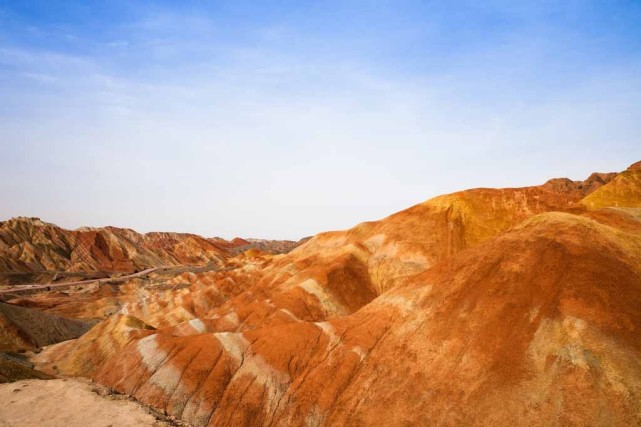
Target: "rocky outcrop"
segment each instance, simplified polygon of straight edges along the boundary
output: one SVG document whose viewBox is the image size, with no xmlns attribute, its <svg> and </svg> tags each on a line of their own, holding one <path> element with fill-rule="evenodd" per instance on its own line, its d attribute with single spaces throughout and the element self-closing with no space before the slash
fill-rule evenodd
<svg viewBox="0 0 641 427">
<path fill-rule="evenodd" d="M 586 179 L 582 181 L 575 181 L 565 178 L 555 178 L 546 182 L 545 186 L 549 187 L 558 191 L 559 190 L 569 192 L 578 192 L 584 197 L 603 185 L 608 183 L 618 175 L 617 173 L 601 173 L 595 172 Z"/>
</svg>

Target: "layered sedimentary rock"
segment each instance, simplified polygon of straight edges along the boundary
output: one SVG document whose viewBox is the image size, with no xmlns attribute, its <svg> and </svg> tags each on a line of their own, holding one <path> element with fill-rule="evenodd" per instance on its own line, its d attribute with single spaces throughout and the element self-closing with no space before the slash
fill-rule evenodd
<svg viewBox="0 0 641 427">
<path fill-rule="evenodd" d="M 44 367 L 56 365 L 60 373 L 86 376 L 195 425 L 614 425 L 641 424 L 641 181 L 638 166 L 618 174 L 594 174 L 583 182 L 557 178 L 537 187 L 505 189 L 475 189 L 437 197 L 379 221 L 361 224 L 349 230 L 319 234 L 287 254 L 245 253 L 226 260 L 218 271 L 184 272 L 174 276 L 158 276 L 147 284 L 131 282 L 112 295 L 87 296 L 87 317 L 110 297 L 117 311 L 83 337 L 44 350 L 36 361 Z M 59 302 L 45 308 L 71 314 L 71 308 Z M 24 299 L 19 303 L 41 305 L 45 296 Z M 114 331 L 126 330 L 126 339 L 114 341 Z"/>
<path fill-rule="evenodd" d="M 220 266 L 225 259 L 242 251 L 255 248 L 275 253 L 287 252 L 297 246 L 299 242 L 249 239 L 251 240 L 236 239 L 229 241 L 219 238 L 205 238 L 193 234 L 181 233 L 153 232 L 141 234 L 129 229 L 112 227 L 66 230 L 36 218 L 17 217 L 0 223 L 0 273 L 17 272 L 24 273 L 54 271 L 74 272 L 83 271 L 129 272 L 150 267 L 181 265 L 196 265 L 211 264 Z"/>
<path fill-rule="evenodd" d="M 273 240 L 249 238 L 248 239 L 236 238 L 229 241 L 216 237 L 207 239 L 219 247 L 223 248 L 228 252 L 233 255 L 252 250 L 256 250 L 272 254 L 283 254 L 289 252 L 309 239 L 309 237 L 307 237 L 297 241 L 285 240 Z"/>
<path fill-rule="evenodd" d="M 49 347 L 46 351 L 35 356 L 33 360 L 42 370 L 51 374 L 57 374 L 61 372 L 66 375 L 81 376 L 90 376 L 94 370 L 116 354 L 124 347 L 131 342 L 149 335 L 155 329 L 136 318 L 127 315 L 117 314 L 101 322 L 87 333 L 76 340 L 68 340 Z"/>
<path fill-rule="evenodd" d="M 211 262 L 220 263 L 228 254 L 205 239 L 194 235 L 175 233 L 151 233 L 144 235 L 137 233 L 132 230 L 113 227 L 90 229 L 66 230 L 34 218 L 16 218 L 0 223 L 0 272 L 67 271 L 121 271 L 126 272 L 156 266 Z"/>
</svg>

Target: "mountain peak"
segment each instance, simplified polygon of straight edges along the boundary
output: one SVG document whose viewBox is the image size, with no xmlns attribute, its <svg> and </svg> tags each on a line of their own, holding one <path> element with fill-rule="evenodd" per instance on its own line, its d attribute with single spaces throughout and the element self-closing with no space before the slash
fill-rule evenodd
<svg viewBox="0 0 641 427">
<path fill-rule="evenodd" d="M 629 166 L 627 170 L 641 170 L 641 161 L 637 161 L 639 162 L 633 163 L 633 164 Z"/>
</svg>

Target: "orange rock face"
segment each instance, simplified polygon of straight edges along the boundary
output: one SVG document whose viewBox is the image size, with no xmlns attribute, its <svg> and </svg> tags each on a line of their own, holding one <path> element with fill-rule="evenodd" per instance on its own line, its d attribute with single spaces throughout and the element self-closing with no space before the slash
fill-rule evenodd
<svg viewBox="0 0 641 427">
<path fill-rule="evenodd" d="M 23 299 L 19 303 L 74 317 L 101 317 L 105 319 L 81 338 L 47 348 L 33 361 L 53 373 L 86 376 L 197 426 L 249 425 L 641 425 L 641 181 L 638 167 L 618 174 L 594 174 L 584 182 L 556 179 L 536 187 L 509 189 L 475 189 L 438 197 L 376 222 L 364 223 L 345 231 L 319 234 L 287 254 L 273 255 L 255 250 L 224 259 L 217 270 L 155 275 L 146 282 L 133 281 L 107 294 L 103 288 L 68 297 L 82 302 L 83 310 L 74 309 L 60 297 L 35 296 Z M 103 311 L 108 304 L 115 314 Z"/>
</svg>

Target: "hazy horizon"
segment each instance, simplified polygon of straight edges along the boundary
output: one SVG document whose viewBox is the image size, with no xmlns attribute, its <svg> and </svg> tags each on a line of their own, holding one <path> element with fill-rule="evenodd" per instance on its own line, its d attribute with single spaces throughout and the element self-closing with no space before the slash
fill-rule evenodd
<svg viewBox="0 0 641 427">
<path fill-rule="evenodd" d="M 364 221 L 378 219 L 438 195 L 474 187 L 514 187 L 540 184 L 553 177 L 585 179 L 590 173 L 620 171 L 641 159 L 641 8 L 640 2 L 546 1 L 533 5 L 491 0 L 482 7 L 470 1 L 446 2 L 269 2 L 120 2 L 0 2 L 0 156 L 2 160 L 0 221 L 17 216 L 37 217 L 65 228 L 115 226 L 147 231 L 191 232 L 205 236 L 297 239 L 324 231 L 347 228 Z"/>
</svg>

